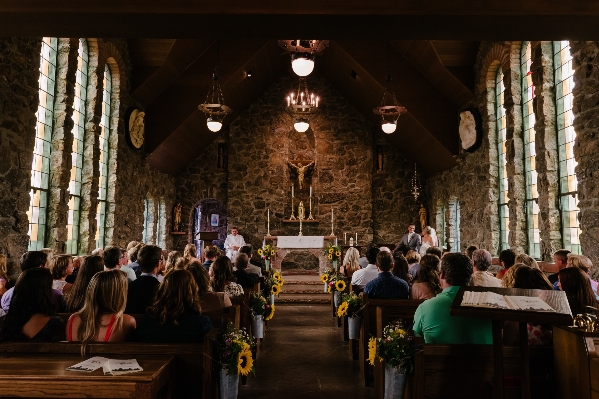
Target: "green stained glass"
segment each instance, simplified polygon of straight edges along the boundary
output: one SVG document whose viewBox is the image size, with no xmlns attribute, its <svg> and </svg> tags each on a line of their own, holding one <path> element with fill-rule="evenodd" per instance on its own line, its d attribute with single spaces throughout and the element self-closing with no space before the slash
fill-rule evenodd
<svg viewBox="0 0 599 399">
<path fill-rule="evenodd" d="M 497 70 L 495 85 L 495 100 L 497 139 L 498 153 L 499 183 L 499 192 L 498 201 L 500 224 L 500 250 L 509 248 L 508 238 L 509 236 L 509 212 L 508 205 L 509 197 L 508 186 L 506 148 L 506 117 L 504 105 L 504 90 L 503 75 L 501 67 Z"/>
</svg>

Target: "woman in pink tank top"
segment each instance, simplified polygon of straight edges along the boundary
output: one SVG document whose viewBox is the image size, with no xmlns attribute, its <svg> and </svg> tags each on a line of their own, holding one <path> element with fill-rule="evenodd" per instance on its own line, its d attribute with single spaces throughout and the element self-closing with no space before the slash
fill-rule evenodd
<svg viewBox="0 0 599 399">
<path fill-rule="evenodd" d="M 87 289 L 84 306 L 79 312 L 73 314 L 68 320 L 66 333 L 68 341 L 95 342 L 119 342 L 126 341 L 132 334 L 136 326 L 135 318 L 124 314 L 127 296 L 128 282 L 126 274 L 118 270 L 110 270 L 97 273 L 91 280 Z"/>
</svg>

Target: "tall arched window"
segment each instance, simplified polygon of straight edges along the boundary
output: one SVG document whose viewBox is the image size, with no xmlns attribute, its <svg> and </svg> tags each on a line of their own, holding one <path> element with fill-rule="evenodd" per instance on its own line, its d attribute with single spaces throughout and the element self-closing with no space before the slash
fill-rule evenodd
<svg viewBox="0 0 599 399">
<path fill-rule="evenodd" d="M 509 244 L 508 240 L 509 234 L 508 183 L 506 164 L 507 166 L 506 150 L 506 118 L 504 104 L 504 94 L 503 73 L 500 66 L 496 74 L 495 91 L 496 123 L 497 136 L 498 154 L 499 196 L 498 200 L 500 227 L 500 251 L 509 248 Z"/>
<path fill-rule="evenodd" d="M 530 67 L 532 63 L 530 42 L 523 42 L 521 53 L 522 99 L 523 141 L 524 141 L 524 163 L 526 195 L 527 228 L 528 234 L 528 254 L 535 258 L 540 258 L 540 239 L 538 217 L 539 212 L 537 182 L 535 136 L 535 115 L 533 107 L 534 89 Z"/>
<path fill-rule="evenodd" d="M 100 170 L 97 212 L 96 221 L 97 219 L 96 238 L 96 248 L 103 248 L 105 239 L 105 223 L 107 207 L 108 166 L 109 145 L 111 126 L 111 105 L 112 83 L 112 76 L 107 63 L 104 70 L 103 88 L 102 113 L 100 124 L 100 135 L 99 140 L 100 148 L 99 171 Z"/>
<path fill-rule="evenodd" d="M 569 41 L 553 41 L 555 78 L 558 149 L 559 173 L 560 205 L 562 228 L 563 248 L 568 249 L 574 253 L 580 254 L 581 250 L 579 238 L 580 230 L 578 219 L 579 207 L 578 209 L 577 178 L 575 172 L 576 162 L 573 152 L 576 135 L 573 124 L 573 115 L 572 108 L 573 98 L 572 91 L 574 87 L 572 63 L 571 59 Z"/>
<path fill-rule="evenodd" d="M 152 245 L 155 243 L 154 236 L 154 223 L 155 219 L 154 216 L 155 209 L 154 204 L 154 200 L 148 195 L 144 201 L 144 226 L 143 230 L 142 239 L 143 243 L 148 245 Z"/>
<path fill-rule="evenodd" d="M 448 241 L 450 248 L 451 252 L 461 252 L 460 220 L 460 208 L 459 201 L 456 197 L 449 202 L 449 236 Z"/>
<path fill-rule="evenodd" d="M 164 198 L 160 198 L 158 208 L 158 213 L 156 235 L 156 239 L 157 245 L 163 249 L 166 249 L 166 206 Z"/>
<path fill-rule="evenodd" d="M 438 203 L 436 213 L 436 231 L 438 239 L 438 245 L 442 248 L 446 246 L 445 234 L 446 236 L 446 222 L 445 207 L 442 203 Z"/>
<path fill-rule="evenodd" d="M 89 56 L 87 42 L 85 39 L 80 39 L 78 53 L 75 92 L 73 107 L 73 120 L 74 124 L 72 130 L 73 138 L 71 175 L 69 185 L 69 194 L 70 196 L 68 204 L 67 234 L 66 251 L 67 254 L 78 254 L 79 230 L 79 219 L 81 204 L 81 191 L 84 137 L 85 133 L 85 117 L 87 90 L 88 70 L 88 62 Z"/>
<path fill-rule="evenodd" d="M 29 228 L 28 233 L 30 238 L 29 250 L 38 250 L 44 247 L 45 241 L 48 195 L 50 162 L 51 142 L 53 122 L 57 51 L 57 38 L 44 37 L 42 43 L 40 58 L 39 79 L 39 103 L 36 115 L 37 119 L 35 142 L 31 172 L 31 180 L 30 203 L 27 213 L 29 221 Z"/>
</svg>

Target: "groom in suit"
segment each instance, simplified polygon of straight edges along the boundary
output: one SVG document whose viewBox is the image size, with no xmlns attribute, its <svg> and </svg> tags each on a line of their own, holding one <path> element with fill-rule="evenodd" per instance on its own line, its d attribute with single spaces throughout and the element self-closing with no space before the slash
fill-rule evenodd
<svg viewBox="0 0 599 399">
<path fill-rule="evenodd" d="M 418 252 L 420 248 L 421 244 L 421 236 L 417 233 L 415 233 L 415 225 L 411 223 L 408 227 L 408 233 L 404 234 L 400 242 L 396 247 L 393 252 L 401 251 L 404 255 L 410 250 L 414 250 Z"/>
</svg>

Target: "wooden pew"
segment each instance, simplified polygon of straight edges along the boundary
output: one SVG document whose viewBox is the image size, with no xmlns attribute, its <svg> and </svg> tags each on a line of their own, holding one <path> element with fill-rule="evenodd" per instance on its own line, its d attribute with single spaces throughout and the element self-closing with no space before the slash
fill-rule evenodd
<svg viewBox="0 0 599 399">
<path fill-rule="evenodd" d="M 361 376 L 363 381 L 366 386 L 370 385 L 373 377 L 372 369 L 367 361 L 368 355 L 368 340 L 376 335 L 376 307 L 384 307 L 396 319 L 400 318 L 406 320 L 406 328 L 410 325 L 416 310 L 423 300 L 402 299 L 398 300 L 369 299 L 367 294 L 361 293 L 363 306 L 359 346 L 359 363 Z"/>
<path fill-rule="evenodd" d="M 243 329 L 244 327 L 248 333 L 252 336 L 251 327 L 251 315 L 249 305 L 251 293 L 255 291 L 260 293 L 260 283 L 256 283 L 253 288 L 244 288 L 244 295 L 230 298 L 233 306 L 239 306 L 240 310 L 240 318 L 239 327 Z"/>
<path fill-rule="evenodd" d="M 3 356 L 17 357 L 21 355 L 28 357 L 32 355 L 74 355 L 81 356 L 80 361 L 95 356 L 127 358 L 134 358 L 138 356 L 164 357 L 162 358 L 174 357 L 172 377 L 173 397 L 178 398 L 194 398 L 213 399 L 218 397 L 218 378 L 213 373 L 214 342 L 218 333 L 218 329 L 213 329 L 206 334 L 203 344 L 189 344 L 123 343 L 89 343 L 83 349 L 81 343 L 67 342 L 45 343 L 13 342 L 5 342 L 0 345 L 0 362 Z M 82 357 L 82 349 L 86 350 Z M 84 378 L 86 374 L 79 374 Z"/>
</svg>

